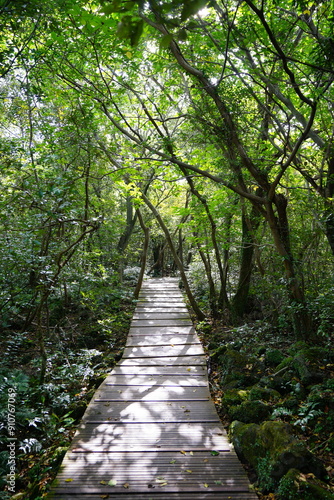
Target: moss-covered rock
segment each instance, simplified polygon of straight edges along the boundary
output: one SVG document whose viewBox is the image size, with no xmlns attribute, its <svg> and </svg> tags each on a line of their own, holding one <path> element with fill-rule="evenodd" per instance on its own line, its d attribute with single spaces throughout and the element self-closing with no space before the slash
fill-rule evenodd
<svg viewBox="0 0 334 500">
<path fill-rule="evenodd" d="M 270 367 L 275 367 L 279 365 L 284 359 L 285 357 L 283 353 L 280 350 L 276 349 L 270 349 L 266 351 L 265 356 L 265 364 Z"/>
<path fill-rule="evenodd" d="M 217 345 L 217 343 L 214 339 L 213 342 L 211 339 L 211 342 L 208 347 L 210 349 L 212 349 L 210 353 L 210 356 L 212 360 L 220 364 L 222 356 L 226 353 L 227 347 L 227 345 Z"/>
<path fill-rule="evenodd" d="M 233 420 L 237 420 L 246 423 L 258 423 L 262 422 L 268 418 L 271 413 L 271 407 L 261 401 L 258 401 L 245 401 L 237 406 L 231 406 L 228 411 L 229 416 Z"/>
<path fill-rule="evenodd" d="M 258 386 L 260 385 L 254 385 L 249 392 L 249 399 L 252 400 L 272 401 L 276 401 L 280 400 L 282 396 L 279 392 L 274 389 Z"/>
<path fill-rule="evenodd" d="M 219 364 L 223 367 L 221 383 L 225 386 L 231 382 L 239 380 L 244 386 L 254 385 L 259 379 L 258 371 L 260 371 L 257 365 L 258 361 L 256 357 L 250 356 L 244 353 L 228 347 L 223 355 L 219 357 Z"/>
<path fill-rule="evenodd" d="M 254 467 L 258 474 L 263 464 L 263 459 L 266 458 L 267 462 L 267 469 L 270 470 L 270 476 L 274 482 L 278 482 L 291 468 L 298 468 L 301 472 L 313 474 L 320 479 L 326 476 L 326 472 L 321 462 L 309 451 L 304 443 L 295 437 L 292 426 L 283 422 L 275 421 L 266 421 L 260 425 L 237 422 L 233 422 L 230 428 L 230 436 L 237 452 L 241 459 L 245 459 Z"/>
<path fill-rule="evenodd" d="M 298 352 L 304 349 L 306 349 L 310 346 L 304 341 L 299 341 L 297 342 L 296 342 L 289 347 L 288 351 L 291 356 L 293 356 Z"/>
<path fill-rule="evenodd" d="M 261 387 L 272 389 L 277 391 L 282 394 L 288 393 L 290 389 L 289 385 L 289 381 L 287 381 L 284 377 L 278 376 L 264 376 L 259 380 L 258 385 Z"/>
<path fill-rule="evenodd" d="M 296 372 L 302 383 L 306 386 L 312 384 L 316 384 L 323 381 L 324 375 L 318 367 L 316 363 L 311 363 L 307 356 L 303 352 L 299 352 L 295 357 L 293 361 L 293 366 Z"/>
<path fill-rule="evenodd" d="M 243 373 L 244 369 L 248 362 L 248 356 L 237 351 L 229 347 L 220 358 L 219 361 L 223 368 L 223 372 L 222 383 L 227 383 L 233 380 L 241 379 L 243 377 Z"/>
<path fill-rule="evenodd" d="M 224 410 L 228 410 L 229 407 L 238 405 L 242 403 L 244 401 L 248 399 L 249 391 L 237 388 L 233 388 L 225 391 L 221 402 L 223 411 Z"/>
<path fill-rule="evenodd" d="M 328 412 L 329 409 L 334 409 L 334 390 L 327 388 L 327 384 L 323 384 L 321 385 L 316 385 L 312 387 L 307 399 L 308 402 L 316 404 L 318 409 Z"/>
<path fill-rule="evenodd" d="M 290 357 L 286 357 L 277 365 L 276 370 L 276 372 L 282 371 L 282 370 L 287 368 L 291 366 L 292 366 L 293 362 L 293 356 L 288 356 Z"/>
<path fill-rule="evenodd" d="M 260 425 L 253 423 L 247 424 L 240 421 L 233 421 L 230 426 L 229 431 L 229 436 L 234 446 L 236 452 L 241 461 L 246 462 L 255 467 L 256 466 L 260 456 L 265 454 L 265 451 L 261 444 L 257 441 Z"/>
<path fill-rule="evenodd" d="M 317 479 L 317 481 L 310 475 L 304 475 L 297 469 L 291 469 L 280 479 L 277 491 L 278 500 L 301 500 L 299 499 L 308 500 L 334 500 L 334 495 L 326 489 L 326 485 Z"/>
</svg>

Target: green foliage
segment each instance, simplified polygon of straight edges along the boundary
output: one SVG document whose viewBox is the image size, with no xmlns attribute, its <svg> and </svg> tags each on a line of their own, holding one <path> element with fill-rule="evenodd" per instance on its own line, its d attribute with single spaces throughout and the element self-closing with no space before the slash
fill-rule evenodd
<svg viewBox="0 0 334 500">
<path fill-rule="evenodd" d="M 304 432 L 310 424 L 314 422 L 314 420 L 323 415 L 323 412 L 317 408 L 319 406 L 315 403 L 309 403 L 301 406 L 298 412 L 298 417 L 299 417 L 294 423 L 294 425 L 299 426 Z"/>
<path fill-rule="evenodd" d="M 276 486 L 276 482 L 273 478 L 272 473 L 272 464 L 268 453 L 265 457 L 259 458 L 257 466 L 259 488 L 264 492 L 268 492 L 273 490 Z"/>
</svg>

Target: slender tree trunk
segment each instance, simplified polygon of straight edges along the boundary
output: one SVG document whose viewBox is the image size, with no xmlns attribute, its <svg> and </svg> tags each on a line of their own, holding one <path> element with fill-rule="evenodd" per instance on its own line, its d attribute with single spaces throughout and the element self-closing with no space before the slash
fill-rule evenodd
<svg viewBox="0 0 334 500">
<path fill-rule="evenodd" d="M 253 204 L 249 217 L 247 214 L 245 204 L 243 200 L 241 200 L 242 208 L 242 237 L 241 260 L 238 284 L 237 290 L 232 302 L 233 312 L 236 317 L 242 317 L 246 311 L 249 293 L 252 272 L 254 264 L 255 244 L 255 233 L 260 223 L 260 219 L 258 211 Z"/>
<path fill-rule="evenodd" d="M 334 256 L 334 212 L 332 207 L 325 211 L 325 227 L 326 227 L 325 231 L 328 242 L 331 248 L 331 250 Z"/>
<path fill-rule="evenodd" d="M 277 218 L 275 215 L 272 203 L 268 202 L 266 206 L 267 210 L 267 218 L 277 251 L 283 259 L 287 284 L 287 288 L 289 295 L 292 312 L 292 317 L 295 334 L 299 338 L 308 339 L 312 331 L 312 320 L 307 308 L 303 289 L 299 281 L 296 273 L 294 261 L 291 250 L 290 241 L 289 227 L 286 209 L 287 209 L 287 201 L 284 195 L 280 194 L 275 196 L 274 202 L 277 209 Z"/>
<path fill-rule="evenodd" d="M 198 251 L 203 263 L 205 270 L 209 286 L 209 299 L 210 309 L 213 317 L 218 317 L 217 302 L 217 295 L 215 285 L 212 276 L 212 270 L 210 261 L 207 258 L 198 240 L 198 233 L 194 232 L 193 235 L 197 244 Z"/>
<path fill-rule="evenodd" d="M 180 227 L 178 231 L 178 254 L 180 259 L 183 265 L 184 262 L 183 247 L 183 239 L 182 228 Z"/>
<path fill-rule="evenodd" d="M 136 209 L 136 210 L 139 221 L 145 237 L 141 262 L 141 268 L 136 287 L 134 293 L 134 298 L 137 300 L 141 289 L 145 271 L 147 259 L 149 242 L 149 228 L 146 226 L 139 208 Z"/>
<path fill-rule="evenodd" d="M 133 217 L 133 205 L 131 196 L 127 196 L 126 203 L 126 226 L 124 231 L 120 237 L 117 245 L 117 249 L 120 255 L 122 255 L 128 243 L 134 229 L 137 217 L 137 212 Z"/>
<path fill-rule="evenodd" d="M 186 169 L 182 167 L 179 167 L 185 176 L 188 183 L 191 191 L 193 195 L 197 198 L 204 207 L 205 211 L 207 215 L 211 230 L 211 239 L 219 272 L 221 288 L 220 289 L 219 301 L 218 301 L 220 308 L 229 307 L 229 302 L 226 289 L 226 276 L 222 262 L 220 251 L 217 239 L 216 223 L 213 218 L 207 201 L 205 197 L 199 193 L 199 192 L 195 187 L 194 183 L 191 177 L 190 178 Z"/>
<path fill-rule="evenodd" d="M 325 233 L 333 254 L 334 256 L 334 206 L 333 202 L 334 192 L 334 156 L 330 153 L 328 160 L 328 166 L 327 179 L 325 191 L 325 197 L 326 195 L 325 204 L 326 207 L 325 212 L 325 226 L 326 228 Z M 333 152 L 333 149 L 330 150 Z"/>
<path fill-rule="evenodd" d="M 174 245 L 169 231 L 162 219 L 158 211 L 145 195 L 142 192 L 142 198 L 147 206 L 151 210 L 159 224 L 164 233 L 174 259 L 177 265 L 188 299 L 192 308 L 198 319 L 198 320 L 203 321 L 206 317 L 199 307 L 191 291 L 185 272 L 183 265 L 178 256 Z"/>
<path fill-rule="evenodd" d="M 242 317 L 246 312 L 253 265 L 253 261 L 254 249 L 252 236 L 247 219 L 247 214 L 245 213 L 245 209 L 243 206 L 242 213 L 242 238 L 241 259 L 238 284 L 237 289 L 232 301 L 232 307 L 233 315 L 238 318 Z"/>
</svg>

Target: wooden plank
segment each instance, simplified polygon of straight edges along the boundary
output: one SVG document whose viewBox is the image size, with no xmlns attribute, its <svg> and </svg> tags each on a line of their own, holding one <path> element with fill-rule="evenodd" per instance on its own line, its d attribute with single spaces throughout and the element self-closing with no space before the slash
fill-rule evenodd
<svg viewBox="0 0 334 500">
<path fill-rule="evenodd" d="M 163 307 L 162 306 L 166 303 L 166 296 L 158 297 L 154 295 L 148 295 L 145 297 L 140 297 L 137 302 L 137 306 L 139 307 L 146 306 L 151 306 L 152 304 Z M 177 306 L 182 302 L 183 304 L 183 296 L 180 302 L 180 297 L 174 297 L 168 296 L 168 304 Z"/>
<path fill-rule="evenodd" d="M 148 325 L 143 327 L 143 326 L 136 326 L 131 325 L 129 332 L 130 335 L 141 335 L 145 334 L 152 335 L 159 335 L 170 334 L 175 333 L 181 335 L 186 335 L 195 334 L 195 329 L 194 331 L 193 325 L 165 326 Z"/>
<path fill-rule="evenodd" d="M 212 401 L 189 401 L 171 402 L 163 401 L 145 402 L 147 401 L 131 402 L 126 401 L 118 402 L 114 402 L 108 405 L 97 403 L 93 400 L 89 405 L 83 418 L 83 422 L 93 422 L 106 423 L 109 421 L 117 421 L 126 422 L 130 421 L 143 422 L 181 422 L 185 421 L 198 422 L 218 422 L 220 421 Z"/>
<path fill-rule="evenodd" d="M 166 313 L 166 314 L 179 312 L 183 314 L 189 314 L 189 310 L 184 303 L 182 304 L 183 300 L 176 302 L 169 302 L 168 297 L 162 302 L 153 302 L 149 303 L 137 304 L 136 308 L 135 313 L 150 313 L 148 312 L 156 313 L 160 312 L 161 313 Z"/>
<path fill-rule="evenodd" d="M 177 312 L 188 313 L 189 316 L 189 314 L 188 310 L 186 306 L 180 306 L 178 302 L 176 306 L 176 304 L 156 303 L 154 304 L 146 305 L 142 305 L 138 304 L 136 308 L 136 312 L 140 313 L 147 313 L 151 312 L 156 313 Z"/>
<path fill-rule="evenodd" d="M 185 495 L 185 491 L 199 493 L 201 498 L 210 491 L 222 495 L 226 492 L 240 495 L 233 498 L 244 498 L 239 496 L 248 493 L 248 482 L 245 474 L 234 452 L 221 452 L 215 457 L 209 452 L 182 452 L 154 452 L 140 453 L 136 452 L 94 453 L 73 453 L 68 455 L 63 463 L 63 469 L 58 478 L 58 492 L 65 492 L 85 491 L 85 499 L 88 492 L 99 494 L 119 495 L 119 498 L 126 498 L 122 495 L 132 494 L 132 498 L 140 498 L 140 493 L 147 494 L 157 494 L 160 500 L 164 492 L 170 496 L 165 498 L 176 498 L 176 494 Z M 105 483 L 114 480 L 115 486 L 111 487 L 106 484 L 101 485 L 101 481 Z M 85 474 L 85 467 L 89 467 L 90 475 Z M 258 497 L 253 495 L 248 499 L 252 500 Z M 177 494 L 174 490 L 179 490 Z M 145 496 L 146 500 L 150 497 Z"/>
<path fill-rule="evenodd" d="M 173 298 L 178 298 L 179 302 L 184 301 L 184 299 L 183 295 L 180 291 L 174 290 L 161 290 L 157 291 L 151 290 L 142 290 L 139 295 L 139 300 L 144 298 L 144 299 L 148 297 L 157 298 L 165 298 L 167 297 L 168 299 Z"/>
<path fill-rule="evenodd" d="M 171 378 L 172 377 L 179 377 L 180 375 L 184 375 L 191 376 L 195 378 L 199 377 L 207 376 L 206 365 L 202 364 L 189 366 L 188 364 L 182 365 L 173 366 L 167 365 L 168 366 L 161 365 L 157 366 L 149 365 L 151 366 L 143 365 L 122 365 L 119 363 L 113 370 L 112 374 L 143 375 L 160 375 Z"/>
<path fill-rule="evenodd" d="M 147 346 L 137 346 L 125 347 L 123 355 L 123 359 L 137 357 L 141 357 L 172 356 L 202 355 L 204 355 L 204 351 L 202 345 L 186 344 L 168 344 L 170 345 Z"/>
<path fill-rule="evenodd" d="M 150 375 L 146 374 L 128 374 L 111 372 L 100 386 L 99 389 L 105 386 L 111 387 L 112 386 L 126 386 L 130 387 L 133 385 L 147 386 L 152 387 L 157 385 L 160 386 L 166 386 L 171 387 L 175 386 L 180 387 L 185 387 L 192 386 L 190 387 L 207 386 L 208 382 L 206 375 L 194 377 L 190 375 L 172 374 L 170 377 L 169 375 L 155 374 Z"/>
<path fill-rule="evenodd" d="M 179 320 L 183 321 L 185 320 L 190 321 L 190 317 L 188 312 L 170 312 L 167 311 L 163 312 L 135 312 L 133 316 L 133 321 L 140 320 L 158 320 L 158 324 L 160 320 L 165 320 L 169 321 L 174 320 Z"/>
<path fill-rule="evenodd" d="M 177 327 L 192 326 L 192 323 L 190 319 L 184 318 L 181 318 L 177 319 L 169 319 L 134 319 L 132 322 L 132 327 L 149 327 L 151 326 L 156 328 L 157 327 L 167 326 L 168 327 Z"/>
<path fill-rule="evenodd" d="M 132 335 L 128 335 L 127 343 L 127 347 L 134 346 L 139 346 L 170 345 L 201 345 L 201 344 L 197 335 L 190 334 L 188 335 L 171 334 L 155 335 L 134 335 L 130 334 Z"/>
<path fill-rule="evenodd" d="M 185 451 L 207 450 L 230 451 L 230 445 L 225 432 L 221 426 L 213 423 L 185 423 L 116 423 L 88 424 L 82 423 L 79 427 L 71 445 L 71 452 L 94 452 L 135 451 L 163 450 L 178 451 L 181 449 Z"/>
<path fill-rule="evenodd" d="M 173 365 L 174 367 L 181 366 L 193 366 L 202 365 L 206 366 L 206 357 L 197 355 L 198 356 L 188 356 L 172 357 L 168 356 L 164 357 L 140 358 L 129 358 L 123 359 L 119 362 L 119 366 L 169 366 Z"/>
<path fill-rule="evenodd" d="M 94 398 L 95 401 L 121 400 L 130 401 L 134 400 L 149 401 L 192 400 L 206 400 L 210 398 L 210 394 L 207 387 L 182 387 L 174 385 L 175 386 L 150 386 L 132 385 L 127 387 L 113 385 L 115 386 L 104 386 L 95 393 Z"/>
</svg>

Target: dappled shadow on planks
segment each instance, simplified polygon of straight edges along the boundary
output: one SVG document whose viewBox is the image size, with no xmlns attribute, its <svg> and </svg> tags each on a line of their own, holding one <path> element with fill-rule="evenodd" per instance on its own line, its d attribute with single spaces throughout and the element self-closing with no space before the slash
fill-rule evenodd
<svg viewBox="0 0 334 500">
<path fill-rule="evenodd" d="M 87 500 L 100 498 L 135 499 L 204 499 L 208 498 L 253 500 L 258 497 L 249 490 L 248 480 L 228 440 L 210 397 L 204 352 L 190 320 L 182 295 L 173 279 L 149 280 L 144 284 L 133 319 L 123 358 L 98 389 L 88 407 L 63 463 L 52 498 L 62 500 L 80 498 Z"/>
</svg>

